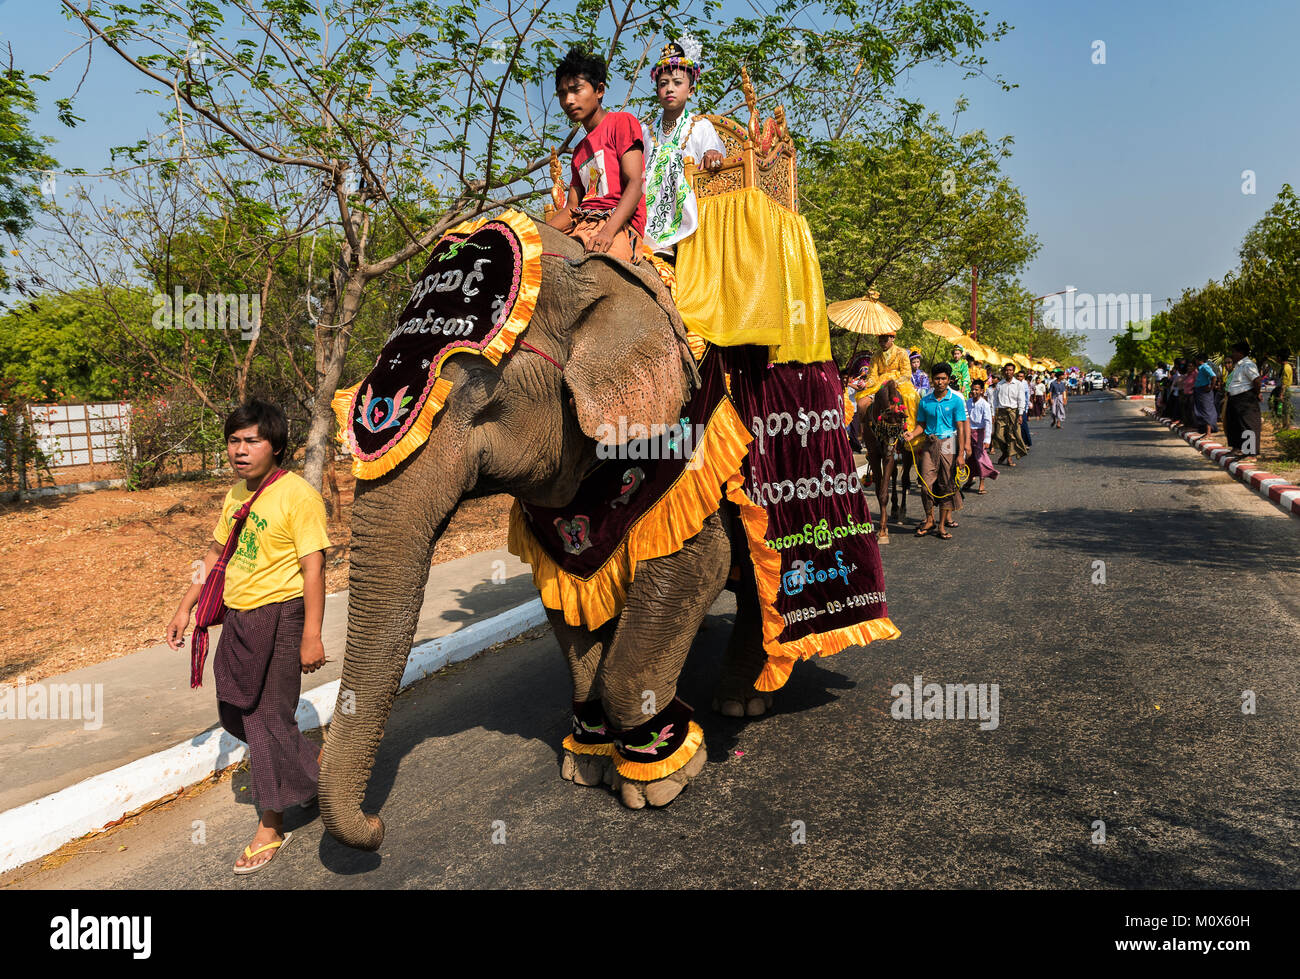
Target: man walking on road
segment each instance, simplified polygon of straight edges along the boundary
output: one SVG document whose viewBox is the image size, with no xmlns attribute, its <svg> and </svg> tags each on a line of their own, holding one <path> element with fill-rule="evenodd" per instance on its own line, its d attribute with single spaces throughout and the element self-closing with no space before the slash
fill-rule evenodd
<svg viewBox="0 0 1300 979">
<path fill-rule="evenodd" d="M 287 447 L 287 421 L 279 406 L 254 399 L 234 411 L 225 421 L 228 458 L 242 481 L 227 493 L 204 563 L 204 579 L 188 589 L 167 629 L 168 645 L 179 650 L 195 604 L 201 608 L 192 661 L 192 687 L 200 683 L 207 638 L 205 610 L 223 604 L 227 608 L 213 666 L 220 721 L 227 732 L 249 745 L 252 800 L 262 810 L 258 830 L 233 867 L 236 874 L 250 874 L 264 867 L 293 836 L 282 832 L 282 814 L 288 806 L 314 803 L 319 772 L 319 751 L 302 735 L 295 718 L 303 674 L 319 670 L 325 661 L 321 633 L 325 599 L 324 550 L 329 546 L 323 498 L 303 478 L 279 468 Z M 227 563 L 224 569 L 213 571 L 223 557 Z"/>
<path fill-rule="evenodd" d="M 1003 379 L 993 391 L 991 399 L 994 418 L 991 448 L 998 453 L 997 463 L 1015 467 L 1016 463 L 1008 458 L 1012 452 L 1023 458 L 1028 452 L 1020 433 L 1020 417 L 1027 409 L 1024 391 L 1014 378 L 1014 363 L 1003 364 L 1002 374 Z"/>
<path fill-rule="evenodd" d="M 1061 371 L 1057 371 L 1056 377 L 1048 388 L 1048 395 L 1051 405 L 1052 427 L 1060 429 L 1065 418 L 1068 401 L 1068 393 L 1067 386 L 1063 379 Z"/>
<path fill-rule="evenodd" d="M 929 437 L 918 459 L 918 468 L 924 491 L 922 495 L 926 517 L 915 536 L 925 536 L 935 529 L 934 507 L 940 506 L 936 537 L 948 541 L 952 536 L 947 530 L 952 512 L 963 507 L 955 475 L 956 468 L 965 464 L 969 451 L 969 429 L 964 398 L 949 388 L 951 367 L 945 363 L 937 363 L 931 369 L 933 390 L 919 404 L 916 415 L 916 426 L 906 434 L 908 441 L 914 441 L 924 434 Z"/>
</svg>

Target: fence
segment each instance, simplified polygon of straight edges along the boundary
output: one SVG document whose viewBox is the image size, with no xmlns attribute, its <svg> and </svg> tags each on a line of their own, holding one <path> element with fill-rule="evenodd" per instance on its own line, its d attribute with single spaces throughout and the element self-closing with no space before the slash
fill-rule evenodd
<svg viewBox="0 0 1300 979">
<path fill-rule="evenodd" d="M 115 475 L 119 467 L 121 442 L 129 430 L 131 405 L 127 403 L 33 405 L 29 409 L 31 426 L 41 452 L 46 456 L 51 470 L 64 469 L 76 466 L 88 466 L 91 480 L 97 478 L 96 464 L 106 469 L 111 466 Z"/>
</svg>

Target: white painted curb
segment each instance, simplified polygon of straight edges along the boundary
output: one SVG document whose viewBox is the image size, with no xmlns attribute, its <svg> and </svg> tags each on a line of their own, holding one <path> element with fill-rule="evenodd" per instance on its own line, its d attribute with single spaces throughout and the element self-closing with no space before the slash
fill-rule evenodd
<svg viewBox="0 0 1300 979">
<path fill-rule="evenodd" d="M 200 781 L 245 758 L 247 746 L 219 728 L 197 735 L 192 739 L 0 814 L 0 872 L 5 872 L 44 855 L 147 804 Z M 402 689 L 454 662 L 462 661 L 492 646 L 512 638 L 547 621 L 540 598 L 413 648 L 400 684 Z M 339 679 L 308 691 L 300 700 L 295 716 L 305 731 L 330 723 L 338 697 Z"/>
</svg>

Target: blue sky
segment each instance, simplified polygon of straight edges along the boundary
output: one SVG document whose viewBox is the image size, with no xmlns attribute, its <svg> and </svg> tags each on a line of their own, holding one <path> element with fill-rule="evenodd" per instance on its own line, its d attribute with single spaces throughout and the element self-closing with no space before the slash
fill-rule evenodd
<svg viewBox="0 0 1300 979">
<path fill-rule="evenodd" d="M 954 72 L 924 71 L 902 82 L 902 93 L 948 117 L 957 96 L 970 98 L 963 125 L 1015 138 L 1014 154 L 1005 168 L 1027 197 L 1031 228 L 1043 245 L 1022 279 L 1040 295 L 1070 286 L 1087 293 L 1151 293 L 1157 304 L 1232 268 L 1242 234 L 1262 215 L 1283 183 L 1300 184 L 1300 92 L 1292 49 L 1300 32 L 1300 5 L 1291 0 L 1152 2 L 1106 0 L 1069 4 L 1017 1 L 989 3 L 989 21 L 1006 20 L 1016 28 L 1007 39 L 985 51 L 990 69 L 1020 87 L 1006 94 L 984 79 L 962 81 Z M 38 131 L 58 138 L 54 151 L 63 166 L 95 169 L 108 165 L 107 146 L 132 141 L 157 124 L 157 99 L 135 95 L 140 77 L 99 52 L 78 101 L 78 113 L 88 121 L 71 131 L 54 119 L 52 99 L 71 90 L 85 60 L 73 57 L 58 73 L 35 124 Z M 11 41 L 21 67 L 45 71 L 77 42 L 55 0 L 0 0 L 0 45 Z M 1109 332 L 1089 333 L 1088 355 L 1103 362 L 1110 357 Z M 1256 173 L 1256 194 L 1241 193 L 1245 169 Z M 1105 64 L 1093 64 L 1093 41 L 1105 42 Z"/>
</svg>

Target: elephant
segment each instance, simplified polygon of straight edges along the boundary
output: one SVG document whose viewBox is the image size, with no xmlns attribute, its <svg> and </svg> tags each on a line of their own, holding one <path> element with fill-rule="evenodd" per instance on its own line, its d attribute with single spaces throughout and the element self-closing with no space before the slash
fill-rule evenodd
<svg viewBox="0 0 1300 979">
<path fill-rule="evenodd" d="M 494 365 L 483 357 L 457 353 L 441 369 L 453 386 L 424 443 L 392 471 L 372 480 L 358 480 L 353 508 L 348 628 L 340 692 L 350 694 L 349 710 L 336 712 L 324 743 L 318 795 L 323 824 L 336 839 L 355 848 L 376 849 L 385 835 L 380 816 L 362 813 L 363 797 L 412 642 L 434 546 L 463 498 L 474 491 L 508 492 L 527 503 L 550 507 L 566 506 L 597 459 L 597 434 L 602 425 L 672 425 L 699 380 L 682 322 L 660 278 L 649 264 L 633 265 L 593 251 L 536 219 L 543 246 L 541 291 L 521 343 Z M 725 501 L 676 553 L 640 562 L 620 614 L 595 631 L 568 625 L 560 611 L 547 613 L 572 676 L 574 705 L 598 700 L 611 724 L 624 731 L 642 723 L 647 692 L 660 704 L 674 703 L 679 675 L 694 637 L 744 549 L 732 546 L 745 535 L 736 507 Z M 729 717 L 759 716 L 771 707 L 771 695 L 754 687 L 766 660 L 754 574 L 741 571 L 736 616 L 713 706 Z M 608 757 L 563 752 L 560 775 L 577 785 L 609 785 L 628 808 L 667 805 L 703 769 L 707 756 L 703 743 L 682 769 L 650 782 L 624 779 Z"/>
</svg>

